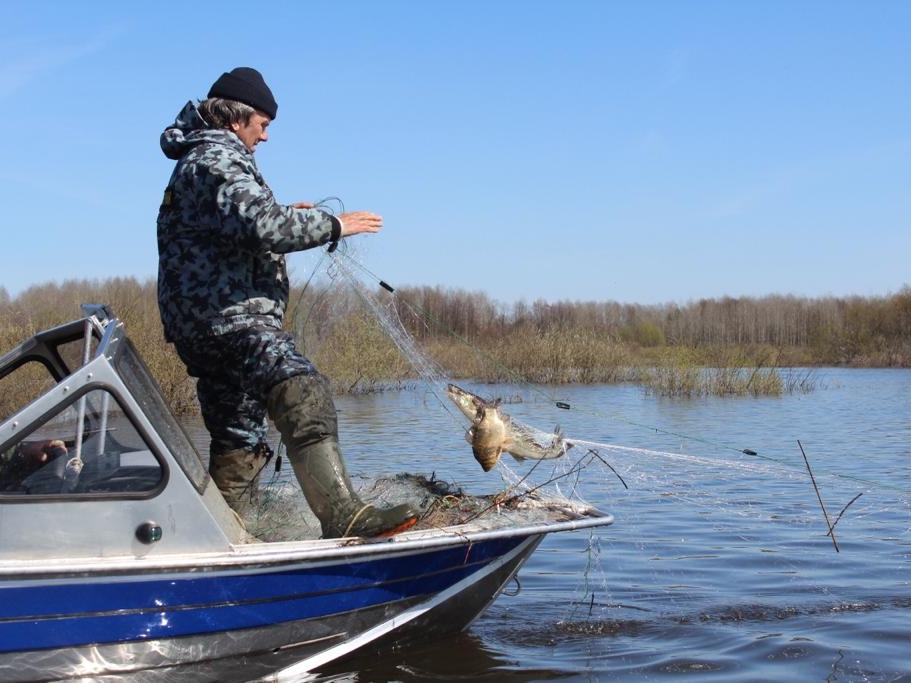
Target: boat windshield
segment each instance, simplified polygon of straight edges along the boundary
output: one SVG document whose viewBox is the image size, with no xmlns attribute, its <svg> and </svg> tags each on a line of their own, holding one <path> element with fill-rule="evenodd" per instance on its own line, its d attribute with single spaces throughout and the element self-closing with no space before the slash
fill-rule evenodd
<svg viewBox="0 0 911 683">
<path fill-rule="evenodd" d="M 154 495 L 164 483 L 165 469 L 137 428 L 117 401 L 116 397 L 105 389 L 94 389 L 68 402 L 59 404 L 56 410 L 33 429 L 25 431 L 19 439 L 5 445 L 0 455 L 0 496 L 18 500 L 40 496 L 71 496 L 76 497 L 117 495 L 140 496 Z"/>
<path fill-rule="evenodd" d="M 119 346 L 114 361 L 115 368 L 132 395 L 140 405 L 144 414 L 150 421 L 153 427 L 196 488 L 201 492 L 207 482 L 208 474 L 199 454 L 193 445 L 191 439 L 169 408 L 156 382 L 129 339 L 124 339 Z"/>
<path fill-rule="evenodd" d="M 166 483 L 168 472 L 161 446 L 172 455 L 199 492 L 204 489 L 208 474 L 192 442 L 168 407 L 157 384 L 118 321 L 108 310 L 99 308 L 88 317 L 36 335 L 0 358 L 0 422 L 9 438 L 0 440 L 0 496 L 23 500 L 22 496 L 154 496 Z M 126 397 L 134 399 L 139 410 Z"/>
</svg>

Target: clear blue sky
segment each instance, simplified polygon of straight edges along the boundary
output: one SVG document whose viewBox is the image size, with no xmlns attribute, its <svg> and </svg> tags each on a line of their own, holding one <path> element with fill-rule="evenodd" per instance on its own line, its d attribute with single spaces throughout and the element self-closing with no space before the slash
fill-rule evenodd
<svg viewBox="0 0 911 683">
<path fill-rule="evenodd" d="M 159 134 L 188 99 L 203 98 L 215 77 L 238 65 L 261 69 L 280 103 L 269 141 L 257 150 L 258 164 L 281 202 L 340 196 L 348 210 L 373 210 L 385 216 L 381 234 L 357 237 L 356 259 L 393 285 L 437 285 L 485 293 L 497 301 L 609 300 L 645 304 L 728 296 L 879 296 L 897 292 L 911 279 L 911 2 L 720 1 L 568 2 L 501 1 L 281 2 L 34 2 L 9 4 L 0 27 L 0 116 L 4 137 L 0 159 L 0 221 L 4 242 L 0 283 L 14 297 L 30 285 L 73 278 L 154 277 L 157 265 L 154 218 L 172 165 L 158 148 Z M 295 277 L 305 278 L 314 254 L 290 257 Z"/>
</svg>

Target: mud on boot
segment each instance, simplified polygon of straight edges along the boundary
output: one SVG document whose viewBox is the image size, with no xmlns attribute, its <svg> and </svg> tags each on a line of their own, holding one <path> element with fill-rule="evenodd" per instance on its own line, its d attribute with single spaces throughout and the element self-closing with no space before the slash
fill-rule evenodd
<svg viewBox="0 0 911 683">
<path fill-rule="evenodd" d="M 268 400 L 268 412 L 282 436 L 292 468 L 311 509 L 320 522 L 324 538 L 338 538 L 350 536 L 374 537 L 395 534 L 412 526 L 418 521 L 418 514 L 408 503 L 385 509 L 364 503 L 353 490 L 340 450 L 337 437 L 337 415 L 326 380 L 321 374 L 295 376 L 276 385 L 270 392 Z"/>
<path fill-rule="evenodd" d="M 268 459 L 267 449 L 234 449 L 230 451 L 210 454 L 209 470 L 211 477 L 229 506 L 242 518 L 259 504 L 259 476 Z"/>
<path fill-rule="evenodd" d="M 321 441 L 304 447 L 287 448 L 288 458 L 311 509 L 321 523 L 322 537 L 327 539 L 358 536 L 371 537 L 390 535 L 406 530 L 417 522 L 418 514 L 410 505 L 404 504 L 389 508 L 379 508 L 363 502 L 353 489 L 342 459 L 337 440 L 333 437 L 327 437 Z"/>
<path fill-rule="evenodd" d="M 404 531 L 415 525 L 418 520 L 418 514 L 410 504 L 402 504 L 389 508 L 377 508 L 371 504 L 364 504 L 361 508 L 347 523 L 343 529 L 341 524 L 333 525 L 327 530 L 324 526 L 323 538 L 364 537 L 375 537 L 390 536 Z"/>
</svg>

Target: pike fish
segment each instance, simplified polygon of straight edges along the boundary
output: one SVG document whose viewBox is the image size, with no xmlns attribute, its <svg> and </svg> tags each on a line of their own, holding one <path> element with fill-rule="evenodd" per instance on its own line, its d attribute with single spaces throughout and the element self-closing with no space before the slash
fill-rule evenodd
<svg viewBox="0 0 911 683">
<path fill-rule="evenodd" d="M 471 445 L 474 456 L 485 472 L 493 468 L 504 450 L 518 460 L 531 459 L 543 460 L 561 457 L 572 445 L 563 439 L 559 426 L 556 427 L 550 443 L 541 443 L 542 432 L 519 422 L 500 410 L 500 398 L 490 402 L 453 384 L 447 384 L 446 394 L 472 423 L 465 437 Z"/>
</svg>

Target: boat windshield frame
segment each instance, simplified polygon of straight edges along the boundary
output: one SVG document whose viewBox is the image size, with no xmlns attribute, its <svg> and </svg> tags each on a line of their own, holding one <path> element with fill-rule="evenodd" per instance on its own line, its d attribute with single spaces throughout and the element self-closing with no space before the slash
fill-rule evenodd
<svg viewBox="0 0 911 683">
<path fill-rule="evenodd" d="M 198 492 L 202 493 L 210 479 L 206 466 L 188 434 L 170 409 L 158 384 L 126 333 L 122 322 L 104 305 L 88 304 L 82 306 L 85 317 L 36 334 L 0 358 L 0 380 L 29 363 L 38 363 L 46 368 L 54 385 L 0 422 L 0 429 L 5 438 L 0 439 L 0 453 L 41 425 L 64 402 L 72 402 L 73 398 L 94 389 L 102 389 L 110 393 L 136 428 L 165 463 L 165 452 L 170 454 Z M 64 347 L 81 343 L 85 353 L 80 360 L 74 360 L 72 352 L 65 352 Z"/>
</svg>

